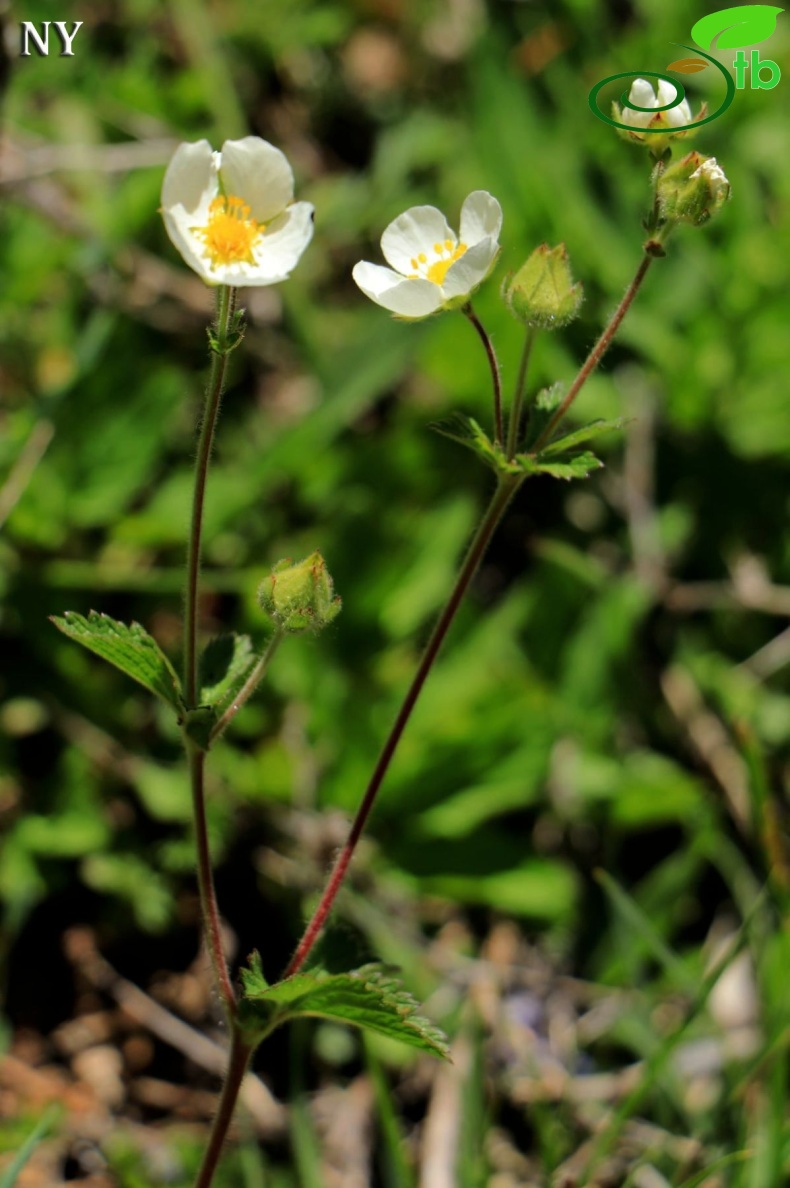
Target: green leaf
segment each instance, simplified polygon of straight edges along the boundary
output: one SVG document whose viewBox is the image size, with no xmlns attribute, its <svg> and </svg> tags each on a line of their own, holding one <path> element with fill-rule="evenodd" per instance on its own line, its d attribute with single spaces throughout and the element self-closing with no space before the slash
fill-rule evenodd
<svg viewBox="0 0 790 1188">
<path fill-rule="evenodd" d="M 241 973 L 244 994 L 240 1004 L 240 1022 L 246 1030 L 261 1038 L 278 1026 L 299 1016 L 316 1016 L 338 1020 L 376 1032 L 442 1058 L 449 1058 L 446 1037 L 431 1022 L 417 1014 L 418 1004 L 386 966 L 371 964 L 344 974 L 329 974 L 317 971 L 300 974 L 270 987 L 264 979 L 258 954 L 254 953 L 250 960 L 250 967 Z"/>
<path fill-rule="evenodd" d="M 552 457 L 591 440 L 604 433 L 621 428 L 625 422 L 623 418 L 614 420 L 598 420 L 590 423 L 554 441 L 542 449 L 539 456 L 541 460 L 548 457 Z"/>
<path fill-rule="evenodd" d="M 561 402 L 565 392 L 564 384 L 558 382 L 540 391 L 530 409 L 524 440 L 525 449 L 528 450 L 533 443 L 537 441 L 550 421 L 553 414 Z"/>
<path fill-rule="evenodd" d="M 217 637 L 209 642 L 201 656 L 199 677 L 200 685 L 200 704 L 219 706 L 237 691 L 255 661 L 252 642 L 249 636 L 229 633 Z"/>
<path fill-rule="evenodd" d="M 773 6 L 758 4 L 732 7 L 717 11 L 702 18 L 693 25 L 691 35 L 694 41 L 704 49 L 727 49 L 753 45 L 762 42 L 771 36 L 775 30 L 777 17 L 784 9 Z"/>
<path fill-rule="evenodd" d="M 471 450 L 496 473 L 518 473 L 521 468 L 508 461 L 502 448 L 490 440 L 476 420 L 461 414 L 454 414 L 452 418 L 433 426 L 437 432 Z"/>
<path fill-rule="evenodd" d="M 568 480 L 586 478 L 593 471 L 603 467 L 603 463 L 591 452 L 586 451 L 576 455 L 554 460 L 544 461 L 544 455 L 517 455 L 517 460 L 526 474 L 545 473 L 559 479 Z"/>
<path fill-rule="evenodd" d="M 180 714 L 183 708 L 180 683 L 173 667 L 156 642 L 137 622 L 128 625 L 91 610 L 87 618 L 74 612 L 65 612 L 64 617 L 51 616 L 51 620 L 61 632 L 109 662 L 170 705 Z"/>
</svg>

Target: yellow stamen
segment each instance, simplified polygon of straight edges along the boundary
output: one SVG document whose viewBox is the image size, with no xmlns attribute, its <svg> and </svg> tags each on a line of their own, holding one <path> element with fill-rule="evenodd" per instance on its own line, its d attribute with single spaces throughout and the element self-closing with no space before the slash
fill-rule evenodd
<svg viewBox="0 0 790 1188">
<path fill-rule="evenodd" d="M 419 254 L 418 258 L 419 262 L 423 264 L 427 262 L 427 256 L 424 252 Z"/>
<path fill-rule="evenodd" d="M 441 258 L 432 263 L 427 270 L 427 279 L 438 285 L 443 285 L 446 274 L 452 264 L 464 255 L 467 250 L 467 244 L 461 243 L 453 250 L 452 241 L 447 241 L 447 250 L 451 253 L 449 257 Z M 442 245 L 437 246 L 437 255 L 441 255 Z"/>
<path fill-rule="evenodd" d="M 192 232 L 203 241 L 206 249 L 204 255 L 210 260 L 213 267 L 240 262 L 255 264 L 253 249 L 257 241 L 264 234 L 265 226 L 250 217 L 250 207 L 240 198 L 234 195 L 218 195 L 209 205 L 209 219 L 205 226 L 191 228 Z"/>
</svg>

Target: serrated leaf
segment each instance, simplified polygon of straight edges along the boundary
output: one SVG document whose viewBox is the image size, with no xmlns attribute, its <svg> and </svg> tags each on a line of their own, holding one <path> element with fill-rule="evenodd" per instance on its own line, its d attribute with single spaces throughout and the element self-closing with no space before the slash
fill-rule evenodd
<svg viewBox="0 0 790 1188">
<path fill-rule="evenodd" d="M 492 469 L 497 473 L 518 473 L 519 468 L 509 461 L 501 447 L 493 443 L 475 420 L 462 414 L 455 414 L 451 419 L 433 426 L 437 432 L 473 451 Z"/>
<path fill-rule="evenodd" d="M 74 612 L 65 612 L 63 617 L 51 616 L 51 620 L 60 631 L 110 663 L 170 705 L 180 714 L 183 708 L 180 683 L 173 667 L 156 642 L 140 624 L 134 622 L 129 625 L 119 622 L 104 614 L 90 611 L 87 618 Z"/>
<path fill-rule="evenodd" d="M 201 655 L 199 675 L 200 685 L 200 701 L 202 705 L 218 706 L 231 697 L 239 688 L 255 661 L 252 642 L 249 636 L 230 633 L 212 639 Z"/>
<path fill-rule="evenodd" d="M 688 74 L 699 72 L 707 67 L 708 63 L 705 59 L 697 58 L 685 58 L 674 61 L 667 66 L 665 70 Z"/>
<path fill-rule="evenodd" d="M 709 14 L 695 23 L 691 31 L 692 39 L 703 49 L 729 49 L 757 44 L 769 38 L 775 30 L 777 17 L 784 9 L 767 5 L 757 4 L 731 7 Z"/>
<path fill-rule="evenodd" d="M 621 428 L 625 422 L 623 418 L 614 420 L 598 420 L 590 423 L 554 441 L 542 449 L 538 457 L 541 461 L 546 458 L 553 457 L 579 445 L 592 440 L 603 433 Z"/>
<path fill-rule="evenodd" d="M 286 1022 L 300 1016 L 315 1016 L 339 1020 L 383 1035 L 442 1058 L 449 1058 L 446 1038 L 436 1026 L 417 1013 L 419 1005 L 386 966 L 371 964 L 345 974 L 329 974 L 322 972 L 302 973 L 270 987 L 266 985 L 257 954 L 253 954 L 250 968 L 242 971 L 243 996 L 240 1003 L 239 1021 L 247 1031 L 262 1036 Z"/>
<path fill-rule="evenodd" d="M 545 473 L 559 479 L 568 480 L 586 478 L 593 471 L 603 467 L 603 463 L 593 454 L 589 450 L 576 455 L 559 459 L 543 460 L 543 455 L 536 456 L 528 455 L 518 455 L 517 459 L 524 471 L 528 474 Z"/>
</svg>

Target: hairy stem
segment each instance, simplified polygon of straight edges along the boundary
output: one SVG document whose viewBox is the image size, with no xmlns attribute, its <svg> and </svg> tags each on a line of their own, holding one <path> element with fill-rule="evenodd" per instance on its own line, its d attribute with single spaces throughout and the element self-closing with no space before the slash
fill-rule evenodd
<svg viewBox="0 0 790 1188">
<path fill-rule="evenodd" d="M 508 429 L 506 453 L 508 460 L 513 460 L 518 444 L 520 424 L 523 406 L 529 360 L 537 332 L 536 327 L 530 326 L 527 328 L 518 371 Z"/>
<path fill-rule="evenodd" d="M 194 1188 L 210 1188 L 233 1115 L 241 1086 L 252 1051 L 244 1042 L 237 1028 L 234 1028 L 228 1068 L 220 1099 L 218 1110 L 214 1120 L 209 1141 L 197 1179 Z"/>
<path fill-rule="evenodd" d="M 503 442 L 502 386 L 499 366 L 496 354 L 490 338 L 474 311 L 471 302 L 462 307 L 462 311 L 474 327 L 478 334 L 485 348 L 491 372 L 494 400 L 495 441 L 499 444 Z"/>
<path fill-rule="evenodd" d="M 227 286 L 220 286 L 217 295 L 217 310 L 215 326 L 216 346 L 212 354 L 211 367 L 197 450 L 190 534 L 188 542 L 184 634 L 184 689 L 187 708 L 195 708 L 197 701 L 197 607 L 203 515 L 207 477 L 214 435 L 225 379 L 228 352 L 228 331 L 235 301 L 235 290 Z"/>
<path fill-rule="evenodd" d="M 212 729 L 209 738 L 210 743 L 214 742 L 223 732 L 236 714 L 251 696 L 266 673 L 273 657 L 285 636 L 285 632 L 282 628 L 278 628 L 273 635 L 263 653 L 251 671 L 249 676 L 229 707 L 224 712 Z"/>
<path fill-rule="evenodd" d="M 235 289 L 222 285 L 218 290 L 211 367 L 197 449 L 191 525 L 188 543 L 184 636 L 184 692 L 187 709 L 195 708 L 198 698 L 197 609 L 203 515 L 207 477 L 215 429 L 225 378 L 227 359 L 230 350 L 229 331 L 235 303 Z M 184 738 L 189 766 L 197 856 L 197 869 L 203 929 L 217 985 L 229 1019 L 235 1016 L 236 1002 L 222 945 L 220 918 L 214 885 L 205 808 L 205 753 L 194 744 L 185 733 Z"/>
<path fill-rule="evenodd" d="M 345 844 L 333 867 L 318 905 L 283 976 L 290 977 L 302 967 L 317 940 L 340 889 L 380 787 L 385 777 L 401 737 L 451 624 L 510 500 L 523 480 L 521 475 L 505 475 L 500 477 L 496 490 L 470 545 L 450 596 L 434 628 L 419 665 L 376 764 Z"/>
<path fill-rule="evenodd" d="M 552 417 L 532 447 L 531 452 L 538 453 L 550 438 L 556 428 L 568 411 L 589 376 L 598 364 L 614 338 L 640 287 L 654 258 L 652 254 L 645 254 L 642 259 L 635 275 L 610 321 L 603 331 L 584 362 L 565 396 Z"/>
<path fill-rule="evenodd" d="M 186 743 L 189 765 L 197 855 L 197 870 L 202 919 L 206 942 L 216 982 L 229 1020 L 234 1018 L 236 1010 L 236 1000 L 222 943 L 221 923 L 213 877 L 205 807 L 205 753 L 187 738 Z"/>
</svg>

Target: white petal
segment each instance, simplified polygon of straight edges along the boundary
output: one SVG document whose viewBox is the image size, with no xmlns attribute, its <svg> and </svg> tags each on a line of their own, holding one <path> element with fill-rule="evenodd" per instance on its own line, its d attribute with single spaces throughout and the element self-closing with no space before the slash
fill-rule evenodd
<svg viewBox="0 0 790 1188">
<path fill-rule="evenodd" d="M 426 317 L 442 307 L 442 293 L 438 286 L 424 279 L 405 279 L 391 269 L 365 262 L 359 262 L 354 267 L 351 275 L 363 293 L 376 303 L 400 317 L 415 319 Z"/>
<path fill-rule="evenodd" d="M 254 250 L 259 275 L 271 278 L 257 282 L 263 284 L 285 279 L 293 269 L 312 238 L 314 226 L 313 221 L 314 208 L 310 203 L 300 202 L 291 205 L 279 218 L 270 223 L 264 236 Z"/>
<path fill-rule="evenodd" d="M 654 89 L 651 83 L 645 79 L 637 78 L 633 83 L 630 89 L 629 96 L 629 101 L 643 108 L 654 108 L 658 105 Z"/>
<path fill-rule="evenodd" d="M 205 257 L 205 245 L 192 231 L 192 227 L 205 225 L 209 217 L 208 205 L 215 193 L 208 191 L 194 210 L 187 211 L 180 203 L 169 208 L 164 207 L 162 211 L 166 229 L 171 240 L 189 266 L 210 284 L 223 283 L 216 277 L 216 271 L 211 268 L 209 259 Z"/>
<path fill-rule="evenodd" d="M 243 198 L 250 207 L 252 218 L 259 222 L 266 222 L 281 214 L 293 199 L 293 173 L 285 155 L 278 149 L 261 138 L 249 136 L 237 141 L 229 140 L 224 143 L 221 152 L 221 175 L 225 193 Z"/>
<path fill-rule="evenodd" d="M 448 300 L 471 294 L 485 279 L 492 267 L 500 247 L 494 238 L 485 238 L 472 247 L 449 267 L 442 286 L 443 299 Z"/>
<path fill-rule="evenodd" d="M 502 225 L 502 211 L 499 202 L 486 191 L 475 191 L 466 198 L 461 211 L 460 224 L 460 240 L 470 248 L 488 236 L 497 241 Z"/>
<path fill-rule="evenodd" d="M 691 179 L 702 177 L 706 178 L 710 183 L 722 183 L 729 186 L 728 180 L 722 169 L 719 165 L 715 156 L 704 160 L 701 164 L 690 176 Z"/>
<path fill-rule="evenodd" d="M 675 107 L 665 112 L 661 113 L 668 126 L 673 127 L 680 127 L 692 122 L 692 115 L 689 106 L 688 101 L 684 99 Z"/>
<path fill-rule="evenodd" d="M 171 159 L 164 176 L 161 194 L 161 200 L 163 211 L 180 203 L 187 211 L 194 211 L 199 207 L 207 192 L 212 190 L 212 196 L 217 193 L 218 183 L 215 158 L 208 141 L 204 139 L 195 143 L 185 143 L 180 145 Z"/>
<path fill-rule="evenodd" d="M 677 98 L 678 92 L 677 88 L 671 81 L 660 79 L 658 83 L 658 88 L 657 101 L 654 106 L 660 107 L 672 102 Z"/>
<path fill-rule="evenodd" d="M 646 79 L 637 78 L 631 86 L 628 98 L 630 102 L 634 103 L 643 108 L 651 109 L 657 107 L 657 99 L 651 84 Z M 624 106 L 622 114 L 622 122 L 632 127 L 646 127 L 650 121 L 651 117 L 649 111 L 636 111 Z"/>
<path fill-rule="evenodd" d="M 382 253 L 391 267 L 407 277 L 415 271 L 411 261 L 423 252 L 432 257 L 434 253 L 434 245 L 450 239 L 454 247 L 458 239 L 448 225 L 443 214 L 435 207 L 426 205 L 411 208 L 396 218 L 385 230 L 381 239 Z"/>
</svg>

